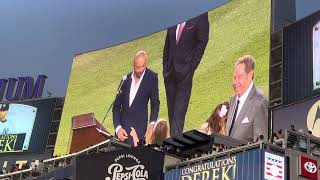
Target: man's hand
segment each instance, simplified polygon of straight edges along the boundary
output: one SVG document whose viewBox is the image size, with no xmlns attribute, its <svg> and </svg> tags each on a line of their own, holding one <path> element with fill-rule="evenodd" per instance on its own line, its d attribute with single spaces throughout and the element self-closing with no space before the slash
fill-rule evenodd
<svg viewBox="0 0 320 180">
<path fill-rule="evenodd" d="M 117 134 L 118 138 L 122 141 L 125 141 L 128 137 L 128 135 L 126 131 L 122 128 L 120 128 Z"/>
</svg>

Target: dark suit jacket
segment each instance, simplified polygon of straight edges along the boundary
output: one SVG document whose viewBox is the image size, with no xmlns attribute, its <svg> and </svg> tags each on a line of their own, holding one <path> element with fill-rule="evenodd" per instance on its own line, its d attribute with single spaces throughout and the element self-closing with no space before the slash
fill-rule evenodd
<svg viewBox="0 0 320 180">
<path fill-rule="evenodd" d="M 131 76 L 132 72 L 127 75 L 127 80 L 125 80 L 122 86 L 121 90 L 122 92 L 115 101 L 113 108 L 113 122 L 115 128 L 121 125 L 125 129 L 129 137 L 130 131 L 130 127 L 134 127 L 140 140 L 143 139 L 147 128 L 148 118 L 148 103 L 150 99 L 151 105 L 150 121 L 156 121 L 158 117 L 159 108 L 160 100 L 159 102 L 158 83 L 158 79 L 157 74 L 150 70 L 146 69 L 144 76 L 141 82 L 140 86 L 134 99 L 132 103 L 131 107 L 129 107 L 129 100 L 131 84 L 132 81 Z"/>
<path fill-rule="evenodd" d="M 246 141 L 251 142 L 255 141 L 258 136 L 263 135 L 264 139 L 268 139 L 268 103 L 267 99 L 263 94 L 261 90 L 256 88 L 254 84 L 245 102 L 234 123 L 233 128 L 229 135 L 234 138 Z M 229 134 L 229 129 L 235 109 L 237 97 L 236 95 L 232 97 L 231 102 L 230 109 L 228 113 L 227 122 L 227 131 Z"/>
<path fill-rule="evenodd" d="M 176 32 L 177 26 L 171 27 L 167 30 L 167 32 L 163 54 L 163 72 L 164 78 L 171 76 L 174 72 L 178 79 L 185 77 L 188 72 L 192 72 L 196 69 L 200 62 L 205 50 L 208 41 L 209 35 L 209 29 L 208 14 L 206 13 L 201 15 L 187 21 L 185 25 L 178 44 L 176 44 Z"/>
</svg>

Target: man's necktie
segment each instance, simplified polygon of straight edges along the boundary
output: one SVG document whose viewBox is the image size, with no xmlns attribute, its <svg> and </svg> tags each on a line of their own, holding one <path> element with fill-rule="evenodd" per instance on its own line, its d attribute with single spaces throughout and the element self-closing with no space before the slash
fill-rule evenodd
<svg viewBox="0 0 320 180">
<path fill-rule="evenodd" d="M 177 37 L 176 44 L 178 44 L 180 38 L 185 25 L 185 23 L 181 23 L 179 26 L 179 28 Z"/>
<path fill-rule="evenodd" d="M 229 131 L 229 137 L 233 128 L 234 123 L 236 119 L 238 108 L 240 102 L 238 98 L 235 110 L 233 116 L 231 124 Z"/>
</svg>

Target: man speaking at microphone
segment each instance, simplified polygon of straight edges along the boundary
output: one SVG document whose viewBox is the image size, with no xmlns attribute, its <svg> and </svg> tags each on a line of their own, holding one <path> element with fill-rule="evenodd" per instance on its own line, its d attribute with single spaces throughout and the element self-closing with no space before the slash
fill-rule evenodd
<svg viewBox="0 0 320 180">
<path fill-rule="evenodd" d="M 148 58 L 146 52 L 140 51 L 134 56 L 133 63 L 133 72 L 128 74 L 126 80 L 124 80 L 117 98 L 116 99 L 113 108 L 113 121 L 117 137 L 122 141 L 128 144 L 133 145 L 133 140 L 131 135 L 130 137 L 131 128 L 134 128 L 138 136 L 139 140 L 144 140 L 147 129 L 152 129 L 154 124 L 158 117 L 159 108 L 160 100 L 159 102 L 158 82 L 158 78 L 156 73 L 147 68 L 147 64 Z M 149 100 L 151 105 L 150 122 L 148 126 L 148 108 Z"/>
</svg>

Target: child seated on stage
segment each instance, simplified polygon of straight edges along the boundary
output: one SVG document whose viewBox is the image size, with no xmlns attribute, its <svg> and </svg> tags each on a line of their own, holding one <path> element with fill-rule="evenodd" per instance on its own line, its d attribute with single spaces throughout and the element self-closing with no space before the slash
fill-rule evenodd
<svg viewBox="0 0 320 180">
<path fill-rule="evenodd" d="M 146 144 L 153 144 L 159 141 L 169 138 L 169 129 L 167 123 L 168 122 L 164 119 L 158 119 L 155 124 L 154 123 L 153 129 L 148 129 L 146 133 Z M 140 141 L 134 128 L 131 128 L 131 130 L 130 134 L 133 138 L 134 144 L 134 146 L 139 146 L 137 145 L 141 142 Z"/>
</svg>

